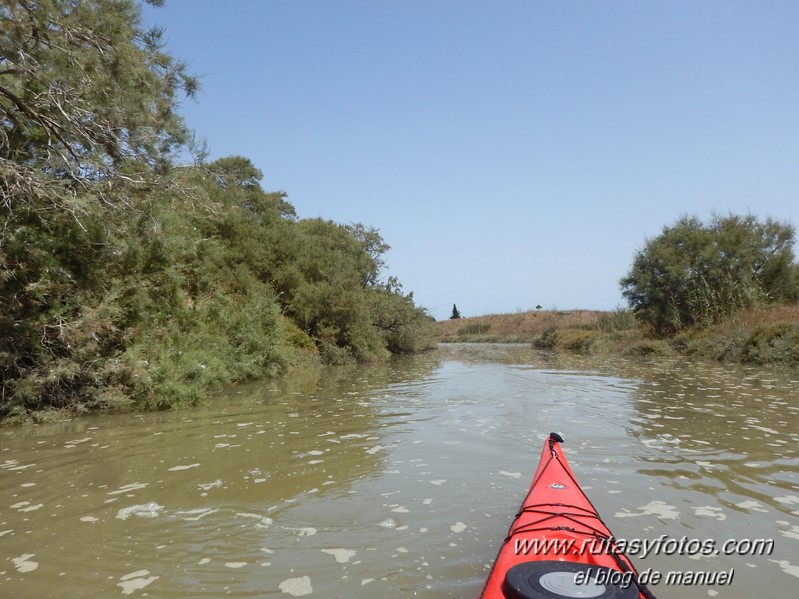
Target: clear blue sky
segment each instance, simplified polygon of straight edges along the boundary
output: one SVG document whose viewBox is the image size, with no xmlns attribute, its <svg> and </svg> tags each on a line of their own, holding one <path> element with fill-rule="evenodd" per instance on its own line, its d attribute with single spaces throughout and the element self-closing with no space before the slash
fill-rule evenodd
<svg viewBox="0 0 799 599">
<path fill-rule="evenodd" d="M 645 241 L 686 213 L 708 219 L 713 213 L 749 213 L 799 224 L 799 3 L 794 0 L 758 2 L 729 0 L 648 2 L 413 0 L 168 0 L 166 8 L 144 10 L 145 22 L 166 27 L 169 51 L 202 78 L 203 90 L 197 101 L 182 104 L 187 124 L 207 139 L 212 158 L 243 154 L 264 172 L 264 188 L 285 191 L 301 218 L 319 216 L 341 223 L 360 222 L 377 228 L 392 248 L 387 257 L 390 272 L 437 318 L 448 318 L 454 302 L 465 316 L 531 309 L 612 309 L 624 305 L 618 282 Z"/>
</svg>

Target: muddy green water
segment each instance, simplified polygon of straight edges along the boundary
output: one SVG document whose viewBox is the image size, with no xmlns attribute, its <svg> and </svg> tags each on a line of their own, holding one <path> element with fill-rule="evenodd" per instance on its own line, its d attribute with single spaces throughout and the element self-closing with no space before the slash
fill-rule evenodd
<svg viewBox="0 0 799 599">
<path fill-rule="evenodd" d="M 635 559 L 639 567 L 665 577 L 651 588 L 659 598 L 781 598 L 798 595 L 799 575 L 799 375 L 669 361 L 648 363 L 551 358 L 521 346 L 453 345 L 427 355 L 396 360 L 387 365 L 329 370 L 314 376 L 232 388 L 198 409 L 168 413 L 98 417 L 0 432 L 0 598 L 150 597 L 155 598 L 303 596 L 331 598 L 476 597 L 530 479 L 544 438 L 552 429 L 565 437 L 564 449 L 578 478 L 617 538 L 661 543 Z M 729 584 L 699 584 L 665 579 L 669 572 L 699 572 L 731 574 Z M 713 542 L 718 553 L 696 556 L 698 545 Z"/>
</svg>

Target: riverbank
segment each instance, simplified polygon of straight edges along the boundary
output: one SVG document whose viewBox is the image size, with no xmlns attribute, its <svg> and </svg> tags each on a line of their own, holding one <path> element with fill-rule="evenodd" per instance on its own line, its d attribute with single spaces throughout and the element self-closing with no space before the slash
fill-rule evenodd
<svg viewBox="0 0 799 599">
<path fill-rule="evenodd" d="M 684 355 L 724 362 L 757 365 L 799 366 L 799 304 L 747 310 L 731 316 L 721 323 L 708 326 L 688 328 L 668 338 L 656 337 L 627 310 L 605 311 L 578 310 L 562 311 L 533 311 L 510 314 L 496 314 L 436 322 L 436 329 L 442 342 L 487 342 L 530 343 L 541 349 L 602 355 L 645 356 Z"/>
</svg>

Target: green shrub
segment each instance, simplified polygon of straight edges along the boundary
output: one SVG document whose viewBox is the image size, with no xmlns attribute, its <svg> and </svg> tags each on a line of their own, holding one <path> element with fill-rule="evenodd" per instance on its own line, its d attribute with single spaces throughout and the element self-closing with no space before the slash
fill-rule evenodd
<svg viewBox="0 0 799 599">
<path fill-rule="evenodd" d="M 561 329 L 554 328 L 548 330 L 535 340 L 533 344 L 535 348 L 561 351 L 586 352 L 590 350 L 593 343 L 599 339 L 600 335 L 599 331 L 590 329 L 567 328 Z"/>
<path fill-rule="evenodd" d="M 795 234 L 793 225 L 768 219 L 762 222 L 750 215 L 744 217 L 730 215 L 725 217 L 714 217 L 708 225 L 693 217 L 683 217 L 673 226 L 664 228 L 661 235 L 647 241 L 643 249 L 636 253 L 629 274 L 621 280 L 623 295 L 639 319 L 661 334 L 672 334 L 692 325 L 709 326 L 717 323 L 738 311 L 770 302 L 791 301 L 799 297 L 799 271 L 794 261 L 793 249 Z"/>
<path fill-rule="evenodd" d="M 598 332 L 593 330 L 565 329 L 558 331 L 556 344 L 558 348 L 571 351 L 584 352 L 590 350 L 591 344 L 595 341 L 598 336 Z"/>
<path fill-rule="evenodd" d="M 665 340 L 647 339 L 640 339 L 635 341 L 623 344 L 621 352 L 623 356 L 634 357 L 660 356 L 672 354 L 671 346 Z"/>
<path fill-rule="evenodd" d="M 794 365 L 799 364 L 799 325 L 787 323 L 757 325 L 748 335 L 743 344 L 741 351 L 741 358 L 743 362 L 760 365 L 773 363 Z"/>
<path fill-rule="evenodd" d="M 623 332 L 641 328 L 641 323 L 636 318 L 632 310 L 626 309 L 617 309 L 599 317 L 595 326 L 599 330 L 604 333 L 614 333 Z"/>
</svg>

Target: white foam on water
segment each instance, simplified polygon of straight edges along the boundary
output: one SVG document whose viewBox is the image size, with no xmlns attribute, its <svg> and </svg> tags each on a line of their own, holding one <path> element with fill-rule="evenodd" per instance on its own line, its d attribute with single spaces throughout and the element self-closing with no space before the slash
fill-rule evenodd
<svg viewBox="0 0 799 599">
<path fill-rule="evenodd" d="M 283 526 L 284 530 L 288 530 L 297 531 L 299 537 L 308 536 L 313 536 L 317 534 L 317 529 L 312 527 L 302 527 L 298 528 L 288 527 L 284 527 Z"/>
<path fill-rule="evenodd" d="M 90 441 L 93 438 L 89 437 L 88 437 L 86 438 L 70 441 L 66 441 L 64 447 L 67 448 L 74 448 L 76 445 Z"/>
<path fill-rule="evenodd" d="M 778 435 L 781 433 L 780 432 L 771 428 L 750 424 L 750 427 L 767 433 L 771 435 Z"/>
<path fill-rule="evenodd" d="M 267 528 L 274 522 L 272 518 L 260 514 L 250 513 L 236 513 L 236 515 L 242 517 L 255 519 L 259 520 L 256 526 L 263 528 Z"/>
<path fill-rule="evenodd" d="M 234 569 L 238 569 L 243 567 L 247 565 L 247 562 L 227 562 L 223 565 L 228 568 Z"/>
<path fill-rule="evenodd" d="M 290 578 L 283 581 L 277 587 L 284 593 L 294 596 L 302 596 L 312 594 L 313 591 L 310 576 L 304 576 L 296 578 Z"/>
<path fill-rule="evenodd" d="M 211 514 L 215 513 L 220 510 L 213 508 L 200 508 L 192 510 L 186 510 L 176 511 L 175 514 L 177 516 L 185 516 L 182 520 L 191 521 L 198 521 L 204 517 Z"/>
<path fill-rule="evenodd" d="M 35 511 L 43 507 L 44 505 L 43 503 L 37 504 L 33 504 L 29 501 L 23 501 L 17 503 L 10 506 L 12 509 L 16 509 L 21 512 L 28 512 Z"/>
<path fill-rule="evenodd" d="M 350 559 L 356 555 L 356 551 L 342 548 L 335 548 L 331 549 L 322 549 L 321 552 L 334 556 L 337 563 L 347 563 Z"/>
<path fill-rule="evenodd" d="M 150 572 L 147 570 L 140 570 L 125 575 L 120 578 L 120 582 L 116 585 L 122 588 L 122 594 L 127 595 L 131 594 L 135 591 L 146 587 L 160 577 L 158 576 L 149 576 Z"/>
<path fill-rule="evenodd" d="M 641 511 L 637 513 L 633 513 L 626 510 L 621 512 L 616 512 L 615 517 L 619 518 L 636 517 L 651 515 L 664 519 L 679 519 L 680 513 L 675 506 L 670 505 L 660 500 L 654 500 L 648 504 L 639 508 Z"/>
<path fill-rule="evenodd" d="M 32 464 L 22 465 L 16 460 L 6 460 L 4 463 L 0 464 L 0 469 L 5 469 L 11 471 L 20 471 L 34 466 L 37 464 Z"/>
<path fill-rule="evenodd" d="M 787 530 L 783 530 L 779 531 L 781 535 L 791 539 L 799 540 L 799 525 L 793 525 Z M 788 525 L 787 521 L 784 525 Z"/>
<path fill-rule="evenodd" d="M 723 512 L 722 508 L 710 506 L 699 506 L 693 508 L 696 516 L 706 516 L 714 518 L 719 521 L 724 521 L 728 517 Z"/>
<path fill-rule="evenodd" d="M 80 518 L 80 521 L 85 522 L 93 523 L 98 521 L 100 520 L 96 517 L 90 516 L 84 516 Z"/>
<path fill-rule="evenodd" d="M 181 471 L 199 467 L 202 464 L 198 463 L 193 463 L 195 464 L 182 465 L 178 465 L 168 469 L 170 471 Z"/>
<path fill-rule="evenodd" d="M 458 521 L 454 525 L 450 526 L 450 528 L 453 532 L 458 533 L 463 532 L 467 527 L 463 522 Z"/>
<path fill-rule="evenodd" d="M 758 501 L 752 500 L 746 500 L 736 504 L 736 506 L 745 509 L 765 513 L 769 512 Z"/>
<path fill-rule="evenodd" d="M 199 484 L 198 487 L 203 490 L 206 491 L 210 490 L 212 488 L 216 487 L 220 487 L 224 484 L 222 480 L 216 480 L 215 482 L 209 483 Z"/>
<path fill-rule="evenodd" d="M 38 562 L 29 559 L 35 556 L 35 554 L 24 554 L 16 558 L 11 559 L 17 571 L 21 573 L 25 573 L 33 571 L 37 569 L 39 565 Z"/>
<path fill-rule="evenodd" d="M 768 560 L 780 566 L 783 572 L 796 577 L 799 578 L 799 566 L 794 565 L 786 560 Z"/>
<path fill-rule="evenodd" d="M 148 485 L 148 483 L 140 483 L 131 483 L 124 485 L 118 489 L 107 494 L 111 495 L 116 495 L 125 493 L 146 488 Z"/>
<path fill-rule="evenodd" d="M 145 504 L 139 504 L 120 509 L 117 514 L 117 519 L 125 520 L 132 515 L 142 517 L 155 518 L 164 507 L 155 502 L 149 502 Z"/>
<path fill-rule="evenodd" d="M 522 477 L 522 473 L 520 472 L 509 472 L 500 470 L 499 473 L 501 475 L 516 479 L 520 479 Z"/>
</svg>

